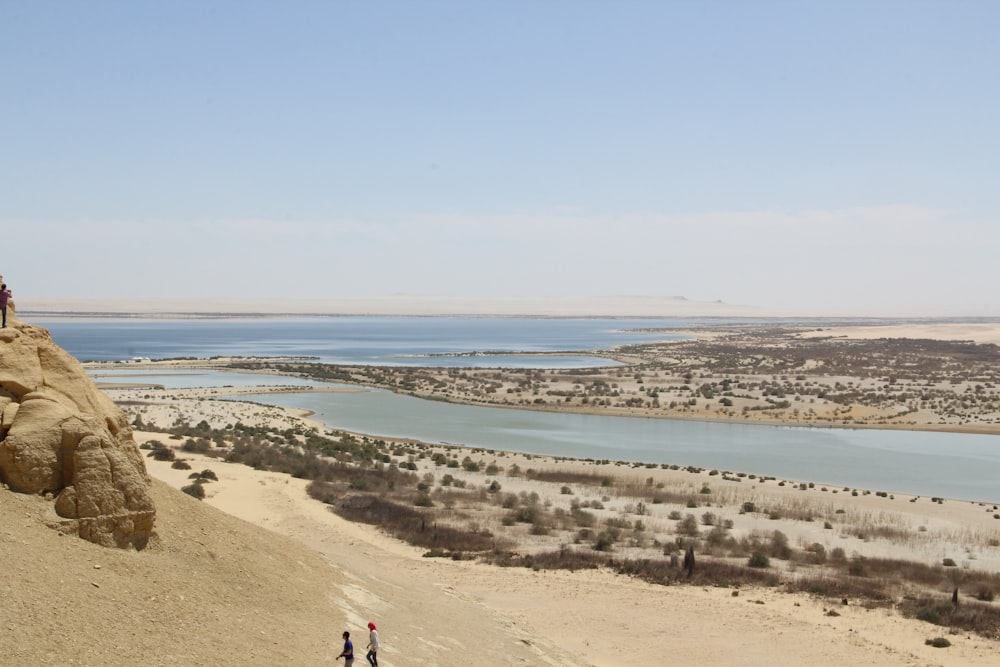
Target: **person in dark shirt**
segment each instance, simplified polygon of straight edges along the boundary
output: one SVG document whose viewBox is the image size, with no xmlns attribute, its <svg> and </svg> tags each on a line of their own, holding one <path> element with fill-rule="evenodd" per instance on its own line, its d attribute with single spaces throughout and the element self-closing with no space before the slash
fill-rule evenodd
<svg viewBox="0 0 1000 667">
<path fill-rule="evenodd" d="M 8 302 L 12 295 L 11 291 L 7 289 L 7 285 L 5 283 L 0 286 L 0 312 L 2 312 L 2 327 L 6 328 Z"/>
<path fill-rule="evenodd" d="M 345 660 L 345 667 L 352 667 L 354 660 L 353 645 L 350 639 L 350 633 L 346 630 L 342 636 L 344 640 L 344 647 L 342 653 L 338 655 L 336 659 L 340 659 L 342 656 Z"/>
</svg>

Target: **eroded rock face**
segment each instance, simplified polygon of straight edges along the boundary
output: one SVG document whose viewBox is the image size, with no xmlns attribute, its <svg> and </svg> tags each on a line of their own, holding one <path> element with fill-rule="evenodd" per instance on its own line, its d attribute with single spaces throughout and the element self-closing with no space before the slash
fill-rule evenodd
<svg viewBox="0 0 1000 667">
<path fill-rule="evenodd" d="M 46 329 L 8 320 L 8 328 L 0 330 L 0 480 L 15 492 L 55 495 L 55 510 L 63 520 L 61 528 L 100 545 L 143 549 L 153 534 L 155 509 L 148 492 L 149 478 L 125 415 L 90 380 L 80 363 L 52 341 Z"/>
</svg>

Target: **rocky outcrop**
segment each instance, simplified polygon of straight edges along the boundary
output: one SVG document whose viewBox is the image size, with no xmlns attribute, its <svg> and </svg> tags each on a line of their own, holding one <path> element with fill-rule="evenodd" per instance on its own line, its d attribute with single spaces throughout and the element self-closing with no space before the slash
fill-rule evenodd
<svg viewBox="0 0 1000 667">
<path fill-rule="evenodd" d="M 78 361 L 53 342 L 46 329 L 8 320 L 8 327 L 0 330 L 0 481 L 11 491 L 54 497 L 59 528 L 104 546 L 143 549 L 153 535 L 155 509 L 148 491 L 149 480 L 142 457 L 134 441 L 126 417 L 110 399 L 96 388 Z"/>
</svg>

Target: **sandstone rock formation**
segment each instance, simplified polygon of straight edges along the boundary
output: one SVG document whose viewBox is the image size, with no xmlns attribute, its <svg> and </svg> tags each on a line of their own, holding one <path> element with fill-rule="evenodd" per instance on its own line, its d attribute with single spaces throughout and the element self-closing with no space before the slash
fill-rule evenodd
<svg viewBox="0 0 1000 667">
<path fill-rule="evenodd" d="M 125 416 L 110 399 L 96 388 L 78 361 L 53 342 L 46 329 L 8 320 L 8 328 L 0 330 L 0 481 L 11 491 L 55 496 L 55 512 L 63 519 L 56 524 L 60 529 L 104 546 L 143 549 L 153 535 L 155 508 L 148 491 L 149 477 Z"/>
</svg>

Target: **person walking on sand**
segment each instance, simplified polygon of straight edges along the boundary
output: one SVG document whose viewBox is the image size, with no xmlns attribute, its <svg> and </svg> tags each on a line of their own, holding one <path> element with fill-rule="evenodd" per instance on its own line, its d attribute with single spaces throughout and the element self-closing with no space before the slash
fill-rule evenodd
<svg viewBox="0 0 1000 667">
<path fill-rule="evenodd" d="M 350 633 L 346 630 L 342 636 L 344 640 L 344 647 L 342 653 L 335 658 L 339 660 L 342 656 L 345 660 L 345 667 L 352 667 L 354 660 L 353 644 L 350 639 Z"/>
<path fill-rule="evenodd" d="M 372 667 L 378 667 L 377 656 L 377 651 L 379 647 L 379 636 L 375 624 L 369 621 L 368 626 L 370 640 L 368 646 L 368 650 L 366 657 L 371 666 Z"/>
<path fill-rule="evenodd" d="M 6 328 L 7 310 L 9 300 L 12 296 L 11 291 L 7 289 L 7 285 L 4 283 L 0 285 L 0 312 L 2 312 L 2 328 Z"/>
</svg>

